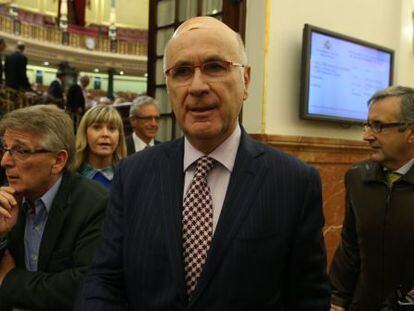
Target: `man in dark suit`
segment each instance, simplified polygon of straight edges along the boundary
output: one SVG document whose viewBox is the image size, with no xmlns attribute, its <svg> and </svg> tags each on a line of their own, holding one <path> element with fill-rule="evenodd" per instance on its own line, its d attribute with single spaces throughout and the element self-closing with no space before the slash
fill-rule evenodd
<svg viewBox="0 0 414 311">
<path fill-rule="evenodd" d="M 68 90 L 67 95 L 66 109 L 74 115 L 81 116 L 85 113 L 85 102 L 86 104 L 85 92 L 86 88 L 89 84 L 89 78 L 87 75 L 83 75 L 79 80 L 79 83 L 76 83 L 70 86 Z"/>
<path fill-rule="evenodd" d="M 49 98 L 51 102 L 55 104 L 60 108 L 64 108 L 64 90 L 66 77 L 66 73 L 60 70 L 58 70 L 56 74 L 56 79 L 51 82 L 48 88 L 47 93 Z"/>
<path fill-rule="evenodd" d="M 85 108 L 85 100 L 82 88 L 81 87 L 77 82 L 69 87 L 67 94 L 66 110 L 71 113 L 75 115 L 75 114 L 80 116 L 83 115 Z"/>
<path fill-rule="evenodd" d="M 74 125 L 75 133 L 85 110 L 85 106 L 86 102 L 85 91 L 86 88 L 89 83 L 89 76 L 84 75 L 79 79 L 79 83 L 75 83 L 69 87 L 67 92 L 66 109 L 71 115 Z"/>
<path fill-rule="evenodd" d="M 22 41 L 17 43 L 16 51 L 6 57 L 5 62 L 5 74 L 6 86 L 10 87 L 17 90 L 27 90 L 31 88 L 31 86 L 27 77 L 26 70 L 27 65 L 28 61 L 26 56 L 23 54 L 25 49 L 25 45 Z"/>
<path fill-rule="evenodd" d="M 174 113 L 186 137 L 150 148 L 127 158 L 119 164 L 115 178 L 104 229 L 104 237 L 85 283 L 77 310 L 210 310 L 262 311 L 266 310 L 325 311 L 329 309 L 330 293 L 325 270 L 325 249 L 321 230 L 323 223 L 320 179 L 315 169 L 286 154 L 252 140 L 238 123 L 238 118 L 243 102 L 247 97 L 250 78 L 250 69 L 241 39 L 235 32 L 218 20 L 210 17 L 197 17 L 184 22 L 176 31 L 167 45 L 164 64 L 168 92 Z"/>
<path fill-rule="evenodd" d="M 38 105 L 14 111 L 4 116 L 0 124 L 0 131 L 3 136 L 3 156 L 0 164 L 5 168 L 9 186 L 0 187 L 0 310 L 72 310 L 76 294 L 95 251 L 100 236 L 107 196 L 106 190 L 98 184 L 68 170 L 73 158 L 75 149 L 72 122 L 66 113 L 53 106 Z"/>
<path fill-rule="evenodd" d="M 155 99 L 149 96 L 141 95 L 143 96 L 138 96 L 130 107 L 129 115 L 129 119 L 133 132 L 133 133 L 128 136 L 126 141 L 127 145 L 127 154 L 129 155 L 160 143 L 160 142 L 154 139 L 158 131 L 160 118 L 160 111 Z"/>
</svg>

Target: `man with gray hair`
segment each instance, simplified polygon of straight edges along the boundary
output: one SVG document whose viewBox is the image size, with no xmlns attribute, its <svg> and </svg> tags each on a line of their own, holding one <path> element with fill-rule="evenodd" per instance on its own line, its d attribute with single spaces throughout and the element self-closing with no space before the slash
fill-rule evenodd
<svg viewBox="0 0 414 311">
<path fill-rule="evenodd" d="M 379 91 L 373 95 L 369 101 L 368 119 L 364 126 L 363 139 L 370 144 L 370 159 L 356 164 L 345 175 L 346 197 L 345 217 L 342 230 L 342 239 L 331 264 L 330 275 L 332 287 L 332 310 L 366 311 L 379 310 L 382 303 L 400 284 L 408 282 L 414 275 L 414 236 L 412 232 L 414 220 L 414 89 L 401 86 L 394 86 Z"/>
<path fill-rule="evenodd" d="M 0 187 L 0 310 L 18 309 L 37 310 L 72 310 L 76 294 L 92 258 L 101 233 L 101 229 L 107 198 L 107 191 L 97 183 L 69 171 L 75 151 L 73 127 L 71 119 L 65 112 L 53 106 L 39 105 L 13 111 L 5 115 L 0 123 L 0 132 L 3 138 L 1 166 L 5 168 L 9 186 Z"/>
<path fill-rule="evenodd" d="M 160 116 L 160 111 L 155 99 L 149 96 L 141 95 L 143 96 L 138 96 L 130 107 L 129 115 L 129 119 L 133 132 L 132 134 L 127 137 L 127 153 L 129 155 L 160 143 L 160 142 L 155 139 L 159 126 Z"/>
</svg>

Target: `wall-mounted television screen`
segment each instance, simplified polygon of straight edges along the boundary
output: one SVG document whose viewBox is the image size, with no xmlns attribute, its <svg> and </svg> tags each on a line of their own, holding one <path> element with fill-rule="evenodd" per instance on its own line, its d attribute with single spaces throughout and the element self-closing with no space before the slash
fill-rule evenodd
<svg viewBox="0 0 414 311">
<path fill-rule="evenodd" d="M 301 91 L 301 97 L 300 118 L 307 119 L 333 121 L 344 123 L 361 123 L 366 120 L 368 111 L 367 102 L 372 95 L 377 91 L 391 85 L 393 76 L 394 51 L 390 49 L 310 25 L 306 23 L 303 32 Z"/>
</svg>

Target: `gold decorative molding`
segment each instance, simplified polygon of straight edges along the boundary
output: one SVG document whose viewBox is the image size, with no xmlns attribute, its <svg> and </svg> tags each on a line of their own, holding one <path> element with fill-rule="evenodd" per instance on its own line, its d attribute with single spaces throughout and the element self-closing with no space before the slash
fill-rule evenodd
<svg viewBox="0 0 414 311">
<path fill-rule="evenodd" d="M 261 124 L 261 133 L 265 133 L 266 129 L 266 125 L 267 103 L 267 96 L 268 74 L 268 65 L 269 59 L 268 54 L 270 42 L 270 28 L 271 2 L 270 0 L 266 0 L 265 27 L 265 33 L 263 63 L 263 77 L 262 100 Z"/>
<path fill-rule="evenodd" d="M 304 161 L 312 164 L 323 163 L 321 164 L 332 163 L 351 164 L 367 157 L 369 150 L 369 146 L 366 142 L 351 140 L 326 138 L 302 136 L 274 135 L 275 134 L 251 134 L 252 137 L 259 141 L 273 146 L 285 151 L 298 157 Z M 324 154 L 323 158 L 318 157 L 320 154 Z"/>
</svg>

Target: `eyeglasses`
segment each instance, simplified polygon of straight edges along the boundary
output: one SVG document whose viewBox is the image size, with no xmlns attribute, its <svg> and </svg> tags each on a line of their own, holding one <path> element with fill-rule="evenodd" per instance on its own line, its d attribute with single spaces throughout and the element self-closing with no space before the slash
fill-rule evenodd
<svg viewBox="0 0 414 311">
<path fill-rule="evenodd" d="M 144 116 L 134 115 L 135 118 L 140 120 L 149 121 L 156 120 L 154 121 L 159 122 L 161 118 L 159 117 L 161 116 Z"/>
<path fill-rule="evenodd" d="M 201 73 L 207 78 L 214 79 L 225 76 L 229 72 L 232 67 L 238 67 L 245 68 L 245 65 L 229 61 L 221 60 L 215 60 L 213 61 L 207 61 L 203 63 L 196 65 L 182 65 L 174 66 L 170 68 L 165 71 L 165 75 L 169 78 L 175 83 L 180 84 L 185 84 L 191 81 L 191 79 L 194 75 L 196 68 L 200 68 Z"/>
<path fill-rule="evenodd" d="M 1 153 L 3 157 L 7 151 L 14 160 L 23 161 L 27 159 L 31 156 L 37 154 L 47 153 L 51 153 L 51 151 L 45 149 L 31 150 L 18 149 L 6 148 L 0 148 Z"/>
<path fill-rule="evenodd" d="M 394 127 L 398 126 L 401 127 L 397 130 L 401 132 L 407 129 L 407 127 L 413 124 L 414 123 L 400 122 L 388 122 L 374 121 L 372 122 L 367 122 L 363 124 L 363 130 L 366 131 L 370 130 L 375 133 L 381 133 L 384 128 Z"/>
</svg>

